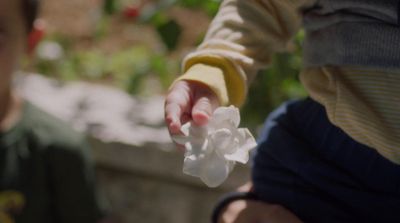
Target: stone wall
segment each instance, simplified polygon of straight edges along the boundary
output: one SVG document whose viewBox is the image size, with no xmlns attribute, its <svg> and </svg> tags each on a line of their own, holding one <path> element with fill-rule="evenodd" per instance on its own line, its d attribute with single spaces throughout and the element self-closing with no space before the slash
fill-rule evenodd
<svg viewBox="0 0 400 223">
<path fill-rule="evenodd" d="M 210 214 L 219 197 L 224 193 L 233 189 L 245 182 L 248 178 L 248 168 L 241 166 L 236 166 L 234 171 L 227 181 L 219 188 L 212 189 L 205 186 L 198 180 L 192 177 L 182 174 L 182 154 L 166 150 L 159 147 L 172 146 L 171 144 L 148 144 L 138 147 L 116 143 L 104 143 L 93 138 L 92 143 L 98 167 L 98 178 L 103 194 L 105 194 L 110 203 L 112 209 L 122 222 L 175 223 L 200 223 L 209 222 Z"/>
</svg>

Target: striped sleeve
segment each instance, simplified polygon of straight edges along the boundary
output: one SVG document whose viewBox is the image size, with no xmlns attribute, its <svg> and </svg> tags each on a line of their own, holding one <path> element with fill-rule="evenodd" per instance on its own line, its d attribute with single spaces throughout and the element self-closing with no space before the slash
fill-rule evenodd
<svg viewBox="0 0 400 223">
<path fill-rule="evenodd" d="M 218 94 L 222 104 L 233 104 L 239 106 L 244 102 L 248 86 L 258 70 L 267 66 L 271 61 L 273 53 L 286 50 L 288 44 L 298 30 L 301 23 L 300 8 L 304 7 L 308 4 L 312 4 L 315 0 L 224 0 L 221 5 L 219 11 L 209 27 L 207 34 L 202 44 L 193 52 L 186 56 L 183 62 L 183 67 L 184 75 L 179 79 L 186 80 L 192 80 L 199 81 L 208 85 Z M 201 64 L 218 68 L 220 71 L 215 70 L 208 75 L 203 75 L 204 72 L 210 72 L 210 69 L 201 70 L 196 68 L 194 73 L 191 68 L 197 64 Z"/>
<path fill-rule="evenodd" d="M 400 87 L 400 71 L 383 70 L 355 67 L 330 67 L 314 68 L 306 69 L 301 75 L 301 79 L 304 85 L 312 97 L 319 102 L 326 108 L 330 121 L 339 127 L 354 139 L 359 142 L 377 150 L 379 153 L 393 162 L 400 164 Z"/>
</svg>

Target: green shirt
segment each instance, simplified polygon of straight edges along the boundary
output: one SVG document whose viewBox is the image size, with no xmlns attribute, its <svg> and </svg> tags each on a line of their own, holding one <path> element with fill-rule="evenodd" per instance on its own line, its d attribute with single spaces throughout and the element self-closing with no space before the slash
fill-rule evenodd
<svg viewBox="0 0 400 223">
<path fill-rule="evenodd" d="M 97 222 L 101 217 L 101 213 L 95 190 L 95 179 L 93 166 L 91 161 L 88 147 L 83 136 L 75 132 L 61 121 L 45 113 L 29 103 L 25 102 L 22 118 L 17 125 L 7 132 L 0 133 L 0 223 L 14 222 L 19 223 L 48 223 L 52 222 L 63 223 L 88 223 Z"/>
</svg>

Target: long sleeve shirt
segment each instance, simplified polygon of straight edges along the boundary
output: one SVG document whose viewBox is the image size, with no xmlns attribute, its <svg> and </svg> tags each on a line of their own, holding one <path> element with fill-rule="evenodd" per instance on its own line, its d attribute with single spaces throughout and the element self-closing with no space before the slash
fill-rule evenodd
<svg viewBox="0 0 400 223">
<path fill-rule="evenodd" d="M 316 6 L 317 0 L 224 0 L 218 13 L 212 22 L 203 43 L 193 52 L 185 57 L 183 64 L 184 75 L 178 79 L 198 81 L 208 85 L 217 95 L 222 105 L 232 104 L 238 106 L 242 105 L 246 98 L 247 90 L 257 71 L 267 67 L 274 53 L 285 51 L 289 43 L 301 27 L 303 20 L 303 12 Z M 362 64 L 327 64 L 305 66 L 300 75 L 300 79 L 311 97 L 325 107 L 329 118 L 332 123 L 340 128 L 357 141 L 377 150 L 381 154 L 393 162 L 400 164 L 400 87 L 400 70 L 395 67 L 369 66 Z M 341 1 L 336 1 L 342 4 L 342 9 L 351 6 L 348 11 L 355 10 L 354 14 L 360 14 L 366 11 L 364 5 L 358 8 Z M 385 9 L 378 15 L 384 17 Z M 333 53 L 320 51 L 321 55 Z M 342 24 L 349 21 L 339 21 Z M 371 22 L 366 20 L 361 23 Z M 372 43 L 378 42 L 373 39 Z M 383 42 L 380 44 L 391 44 Z"/>
</svg>

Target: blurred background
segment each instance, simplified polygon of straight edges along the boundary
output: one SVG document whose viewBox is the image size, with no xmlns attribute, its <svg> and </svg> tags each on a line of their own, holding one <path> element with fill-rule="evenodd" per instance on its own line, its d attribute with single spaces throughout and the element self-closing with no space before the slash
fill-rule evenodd
<svg viewBox="0 0 400 223">
<path fill-rule="evenodd" d="M 231 177 L 220 188 L 210 189 L 197 180 L 182 174 L 182 154 L 176 151 L 171 143 L 166 129 L 163 124 L 163 97 L 172 81 L 180 74 L 180 64 L 182 57 L 197 46 L 201 41 L 212 18 L 218 9 L 221 0 L 57 0 L 42 0 L 41 19 L 36 25 L 35 34 L 30 42 L 41 41 L 32 57 L 26 64 L 26 69 L 31 75 L 21 77 L 21 90 L 27 99 L 56 116 L 67 121 L 78 130 L 89 133 L 98 172 L 98 183 L 106 202 L 121 222 L 162 222 L 167 223 L 208 222 L 209 216 L 214 204 L 222 194 L 235 188 L 249 179 L 248 166 L 237 165 Z M 285 99 L 304 97 L 305 93 L 299 83 L 297 75 L 301 66 L 300 49 L 303 33 L 299 32 L 287 53 L 276 55 L 273 63 L 268 70 L 260 72 L 251 89 L 245 106 L 241 109 L 242 121 L 241 126 L 250 128 L 255 136 L 266 115 Z"/>
</svg>

